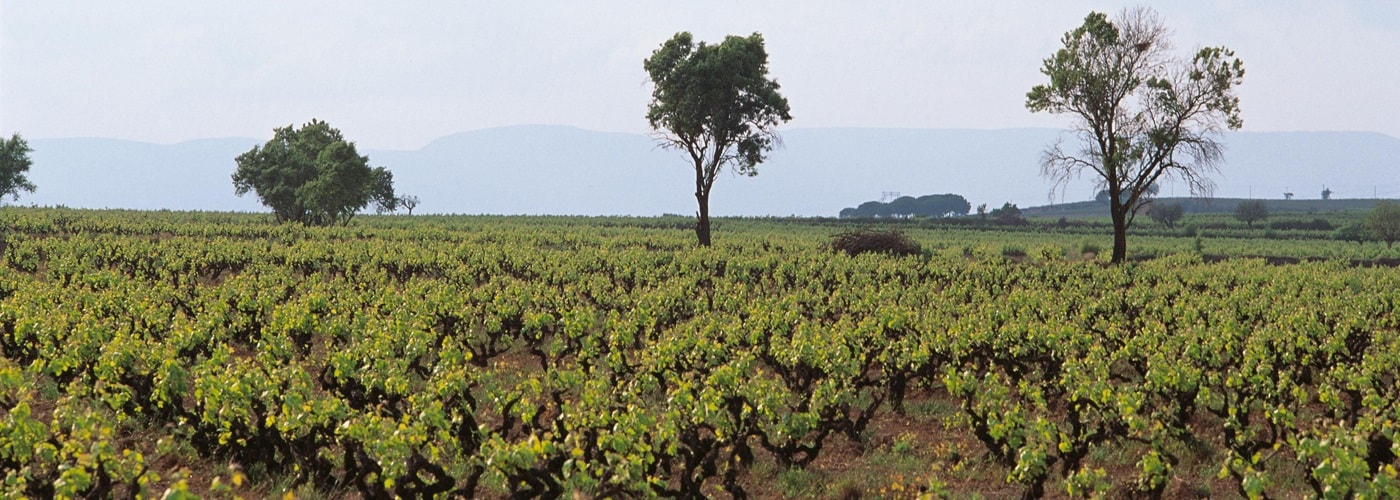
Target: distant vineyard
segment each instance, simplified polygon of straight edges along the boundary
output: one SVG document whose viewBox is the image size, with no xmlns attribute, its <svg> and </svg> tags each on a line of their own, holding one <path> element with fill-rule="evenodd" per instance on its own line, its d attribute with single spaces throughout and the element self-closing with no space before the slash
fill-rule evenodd
<svg viewBox="0 0 1400 500">
<path fill-rule="evenodd" d="M 1309 492 L 1326 498 L 1399 496 L 1400 273 L 1335 261 L 1276 266 L 1245 258 L 1210 264 L 1188 250 L 1116 268 L 1079 258 L 1079 251 L 993 233 L 968 238 L 1009 238 L 986 246 L 927 240 L 932 251 L 914 257 L 848 256 L 823 249 L 826 230 L 721 230 L 714 248 L 694 248 L 692 233 L 642 221 L 506 218 L 368 219 L 367 225 L 326 229 L 270 225 L 253 216 L 6 210 L 3 223 L 11 229 L 0 266 L 0 465 L 5 497 L 162 495 L 257 496 L 280 484 L 375 498 L 437 496 L 743 496 L 759 489 L 754 463 L 800 471 L 844 443 L 870 441 L 874 420 L 907 413 L 912 400 L 944 400 L 955 408 L 937 431 L 978 445 L 959 459 L 931 459 L 916 477 L 897 478 L 903 494 L 960 496 L 982 485 L 956 469 L 980 460 L 995 481 L 1031 495 L 1187 495 L 1203 481 L 1224 481 L 1230 494 L 1257 497 Z M 1203 474 L 1182 464 L 1203 455 L 1212 466 Z M 1007 245 L 1025 247 L 1021 259 L 1001 255 Z M 1108 474 L 1113 461 L 1128 464 L 1130 474 Z"/>
</svg>

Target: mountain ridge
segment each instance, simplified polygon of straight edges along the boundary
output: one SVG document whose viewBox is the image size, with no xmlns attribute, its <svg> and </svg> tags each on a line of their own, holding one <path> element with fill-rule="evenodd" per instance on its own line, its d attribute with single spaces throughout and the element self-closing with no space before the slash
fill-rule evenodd
<svg viewBox="0 0 1400 500">
<path fill-rule="evenodd" d="M 690 214 L 695 211 L 693 171 L 683 153 L 663 149 L 645 134 L 594 131 L 565 125 L 514 125 L 447 134 L 415 150 L 359 149 L 373 164 L 391 169 L 399 192 L 420 196 L 422 203 L 415 213 L 618 215 Z M 782 130 L 784 147 L 773 151 L 754 178 L 722 173 L 711 198 L 714 215 L 835 216 L 839 210 L 895 192 L 916 196 L 934 193 L 959 193 L 975 204 L 998 206 L 1007 201 L 1026 207 L 1047 204 L 1052 185 L 1039 175 L 1040 152 L 1060 137 L 1071 142 L 1070 131 L 1046 128 L 978 129 L 923 129 L 864 127 L 816 127 Z M 114 138 L 33 139 L 31 179 L 39 191 L 22 196 L 18 204 L 61 205 L 84 208 L 264 211 L 254 195 L 234 197 L 231 179 L 235 157 L 267 139 L 222 137 L 158 144 Z M 1223 136 L 1227 154 L 1216 179 L 1218 197 L 1281 197 L 1285 190 L 1312 199 L 1329 186 L 1335 198 L 1395 197 L 1400 186 L 1384 173 L 1394 170 L 1400 155 L 1400 139 L 1376 132 L 1292 131 L 1284 132 L 1232 132 Z M 1091 179 L 1081 179 L 1066 186 L 1055 203 L 1091 199 L 1095 188 Z M 1187 195 L 1184 187 L 1164 185 L 1163 196 Z"/>
</svg>

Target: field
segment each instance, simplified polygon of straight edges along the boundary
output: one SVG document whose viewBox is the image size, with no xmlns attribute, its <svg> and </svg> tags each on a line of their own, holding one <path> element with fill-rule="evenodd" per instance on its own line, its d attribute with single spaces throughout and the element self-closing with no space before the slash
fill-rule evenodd
<svg viewBox="0 0 1400 500">
<path fill-rule="evenodd" d="M 1191 231 L 1142 225 L 1129 241 L 1132 263 L 1110 267 L 1098 253 L 1112 245 L 1101 225 L 1050 221 L 1008 226 L 901 221 L 893 224 L 924 246 L 920 256 L 844 255 L 824 248 L 830 236 L 854 223 L 832 220 L 718 219 L 713 248 L 697 248 L 687 218 L 362 216 L 341 229 L 275 225 L 262 215 L 3 208 L 0 225 L 8 230 L 0 264 L 0 467 L 4 497 L 354 497 L 667 496 L 838 497 L 1394 497 L 1400 494 L 1400 379 L 1400 272 L 1392 268 L 1400 249 L 1329 240 L 1326 231 L 1249 229 L 1221 219 L 1188 219 Z M 1357 216 L 1329 214 L 1338 226 Z"/>
</svg>

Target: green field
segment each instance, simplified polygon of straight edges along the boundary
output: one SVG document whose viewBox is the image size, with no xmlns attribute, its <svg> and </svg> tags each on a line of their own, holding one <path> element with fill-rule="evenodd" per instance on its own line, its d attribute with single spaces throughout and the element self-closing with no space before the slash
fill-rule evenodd
<svg viewBox="0 0 1400 500">
<path fill-rule="evenodd" d="M 0 226 L 7 229 L 0 271 L 0 487 L 6 497 L 495 497 L 751 496 L 756 497 L 1275 497 L 1382 498 L 1399 496 L 1400 307 L 1400 248 L 1330 240 L 1330 231 L 1253 228 L 1220 216 L 1191 216 L 1175 229 L 1143 223 L 1129 236 L 1130 263 L 1107 265 L 1111 238 L 1102 222 L 1035 219 L 1024 225 L 928 220 L 885 221 L 922 245 L 921 256 L 844 255 L 826 248 L 831 235 L 861 223 L 829 219 L 716 219 L 714 247 L 697 248 L 689 218 L 359 216 L 348 227 L 318 228 L 274 224 L 261 214 L 96 211 L 0 208 Z M 1355 222 L 1360 214 L 1326 214 L 1334 226 Z"/>
</svg>

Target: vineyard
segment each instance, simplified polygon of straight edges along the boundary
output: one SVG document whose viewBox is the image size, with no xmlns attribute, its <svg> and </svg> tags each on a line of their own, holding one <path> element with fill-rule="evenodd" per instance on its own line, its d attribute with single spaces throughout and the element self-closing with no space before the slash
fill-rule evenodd
<svg viewBox="0 0 1400 500">
<path fill-rule="evenodd" d="M 1139 238 L 1152 257 L 1113 267 L 1085 252 L 1087 236 L 943 229 L 908 232 L 927 250 L 918 256 L 844 255 L 824 248 L 832 228 L 762 221 L 718 221 L 715 247 L 698 248 L 684 219 L 451 217 L 362 217 L 343 229 L 269 224 L 262 215 L 3 209 L 0 226 L 8 229 L 0 269 L 0 469 L 4 497 L 263 497 L 276 495 L 390 497 L 871 496 L 1187 497 L 1194 496 L 1382 498 L 1400 496 L 1400 316 L 1400 271 L 1354 265 L 1351 259 L 1395 256 L 1379 244 Z M 1319 258 L 1271 266 L 1260 255 Z M 1210 263 L 1195 246 L 1236 257 Z"/>
</svg>

